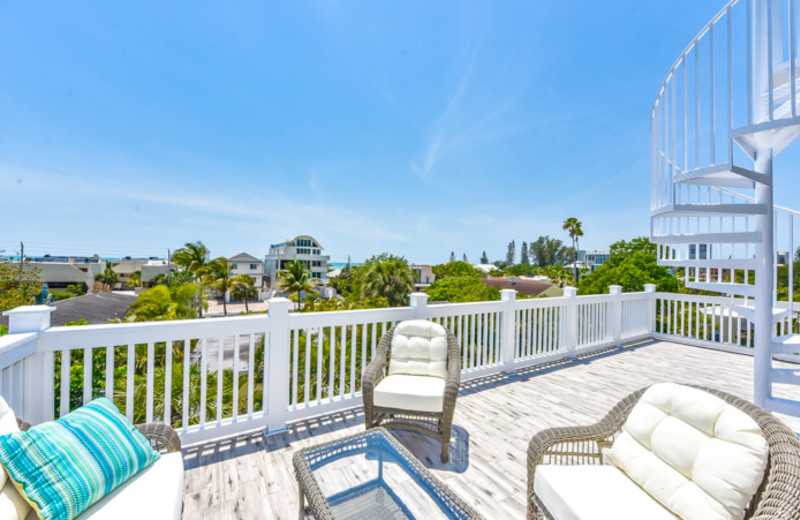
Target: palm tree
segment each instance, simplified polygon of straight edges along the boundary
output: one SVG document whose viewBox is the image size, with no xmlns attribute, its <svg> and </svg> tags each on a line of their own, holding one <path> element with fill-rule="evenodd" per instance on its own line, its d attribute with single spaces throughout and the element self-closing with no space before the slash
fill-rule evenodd
<svg viewBox="0 0 800 520">
<path fill-rule="evenodd" d="M 230 282 L 232 296 L 235 298 L 242 298 L 245 304 L 246 312 L 249 312 L 248 299 L 255 296 L 256 291 L 254 278 L 246 274 L 241 274 L 233 277 Z"/>
<path fill-rule="evenodd" d="M 208 261 L 209 253 L 207 247 L 200 241 L 192 243 L 185 243 L 184 247 L 176 250 L 172 257 L 173 262 L 184 270 L 190 272 L 194 275 L 195 280 L 199 280 L 203 275 L 203 269 Z"/>
<path fill-rule="evenodd" d="M 142 288 L 142 271 L 136 271 L 131 274 L 129 279 L 126 284 L 130 288 Z"/>
<path fill-rule="evenodd" d="M 362 296 L 368 298 L 374 298 L 385 297 L 390 306 L 399 306 L 406 305 L 408 301 L 408 295 L 414 290 L 414 275 L 404 258 L 383 254 L 365 265 L 366 269 L 362 289 Z"/>
<path fill-rule="evenodd" d="M 172 261 L 186 273 L 190 273 L 198 287 L 194 303 L 200 317 L 203 316 L 204 299 L 205 289 L 203 286 L 203 271 L 210 255 L 208 249 L 201 241 L 191 243 L 185 243 L 183 248 L 177 249 L 172 256 Z"/>
<path fill-rule="evenodd" d="M 295 293 L 297 297 L 297 308 L 299 311 L 300 305 L 300 294 L 303 292 L 310 292 L 315 290 L 318 282 L 310 277 L 310 273 L 304 261 L 297 260 L 285 264 L 285 269 L 278 272 L 278 287 L 283 291 L 289 293 Z"/>
<path fill-rule="evenodd" d="M 574 266 L 574 282 L 577 287 L 578 283 L 579 274 L 578 263 L 578 237 L 583 236 L 582 223 L 577 218 L 571 217 L 565 220 L 562 226 L 562 229 L 568 231 L 570 238 L 571 238 L 574 252 L 574 258 L 573 262 Z"/>
<path fill-rule="evenodd" d="M 225 317 L 227 314 L 226 293 L 231 287 L 231 282 L 233 266 L 226 257 L 218 257 L 204 265 L 201 272 L 204 280 L 213 288 L 222 294 L 223 307 Z"/>
<path fill-rule="evenodd" d="M 110 262 L 106 260 L 106 266 L 104 271 L 95 275 L 95 280 L 101 282 L 104 288 L 107 288 L 109 291 L 113 289 L 113 285 L 119 282 L 119 276 L 113 269 Z"/>
</svg>

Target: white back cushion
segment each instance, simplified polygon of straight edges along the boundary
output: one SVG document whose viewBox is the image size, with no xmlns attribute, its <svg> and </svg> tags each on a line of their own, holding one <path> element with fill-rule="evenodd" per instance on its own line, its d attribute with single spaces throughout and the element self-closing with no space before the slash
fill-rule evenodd
<svg viewBox="0 0 800 520">
<path fill-rule="evenodd" d="M 391 353 L 389 369 L 389 375 L 402 374 L 408 375 L 429 376 L 446 378 L 447 346 L 447 331 L 440 325 L 424 320 L 410 320 L 399 323 L 396 327 L 391 343 Z"/>
<path fill-rule="evenodd" d="M 634 407 L 609 453 L 610 460 L 648 493 L 683 520 L 741 519 L 748 504 L 762 481 L 768 458 L 768 446 L 760 428 L 751 417 L 719 398 L 701 390 L 671 383 L 650 386 Z"/>
</svg>

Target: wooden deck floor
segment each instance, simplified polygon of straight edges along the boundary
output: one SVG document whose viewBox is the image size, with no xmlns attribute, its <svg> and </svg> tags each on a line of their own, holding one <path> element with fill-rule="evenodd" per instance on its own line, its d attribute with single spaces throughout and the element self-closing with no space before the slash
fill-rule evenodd
<svg viewBox="0 0 800 520">
<path fill-rule="evenodd" d="M 570 362 L 527 370 L 510 377 L 503 375 L 463 384 L 456 409 L 449 464 L 440 464 L 438 455 L 440 448 L 436 441 L 412 432 L 397 431 L 396 436 L 442 480 L 487 519 L 524 518 L 526 475 L 525 463 L 527 444 L 532 434 L 546 427 L 594 422 L 629 392 L 654 382 L 671 381 L 708 385 L 752 400 L 752 357 L 664 342 L 652 341 Z M 363 415 L 359 410 L 297 423 L 290 427 L 288 433 L 265 437 L 259 432 L 187 449 L 184 454 L 187 471 L 185 477 L 184 519 L 295 519 L 298 515 L 297 492 L 291 460 L 294 450 L 363 431 Z M 800 431 L 800 418 L 780 417 L 796 431 Z"/>
</svg>

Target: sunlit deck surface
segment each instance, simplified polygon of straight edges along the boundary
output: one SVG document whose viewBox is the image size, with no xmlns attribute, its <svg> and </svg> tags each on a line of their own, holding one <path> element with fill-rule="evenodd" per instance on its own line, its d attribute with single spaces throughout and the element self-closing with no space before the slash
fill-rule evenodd
<svg viewBox="0 0 800 520">
<path fill-rule="evenodd" d="M 526 450 L 531 436 L 538 430 L 552 426 L 586 424 L 596 421 L 612 406 L 631 391 L 655 382 L 672 381 L 711 386 L 752 400 L 753 358 L 748 356 L 660 341 L 651 341 L 586 357 L 576 362 L 566 362 L 523 370 L 512 376 L 501 375 L 463 383 L 456 409 L 449 464 L 440 464 L 438 442 L 417 433 L 395 430 L 397 437 L 444 482 L 486 518 L 525 518 Z M 363 412 L 356 410 L 292 424 L 287 433 L 266 437 L 261 433 L 248 434 L 186 449 L 184 454 L 187 471 L 185 477 L 184 518 L 225 519 L 295 519 L 298 515 L 297 489 L 291 459 L 296 450 L 363 431 Z M 780 416 L 794 431 L 800 431 L 800 419 Z"/>
</svg>

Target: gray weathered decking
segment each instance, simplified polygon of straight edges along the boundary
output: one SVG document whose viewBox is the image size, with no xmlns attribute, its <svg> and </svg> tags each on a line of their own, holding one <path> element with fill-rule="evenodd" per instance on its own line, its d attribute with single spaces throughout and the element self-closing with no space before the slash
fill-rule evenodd
<svg viewBox="0 0 800 520">
<path fill-rule="evenodd" d="M 752 400 L 752 357 L 665 342 L 648 342 L 580 360 L 525 370 L 513 376 L 501 375 L 463 384 L 456 410 L 449 464 L 439 463 L 439 445 L 436 441 L 415 433 L 397 431 L 398 438 L 442 480 L 486 518 L 524 518 L 526 475 L 525 463 L 527 444 L 532 434 L 543 428 L 560 425 L 589 423 L 597 420 L 614 404 L 631 391 L 655 382 L 672 381 L 708 385 Z M 187 449 L 184 454 L 187 471 L 185 477 L 184 518 L 225 519 L 296 519 L 298 514 L 297 492 L 291 460 L 294 450 L 358 432 L 364 429 L 362 412 L 353 411 L 296 423 L 284 434 L 266 437 L 259 432 Z M 781 417 L 796 431 L 800 431 L 800 419 Z"/>
</svg>

